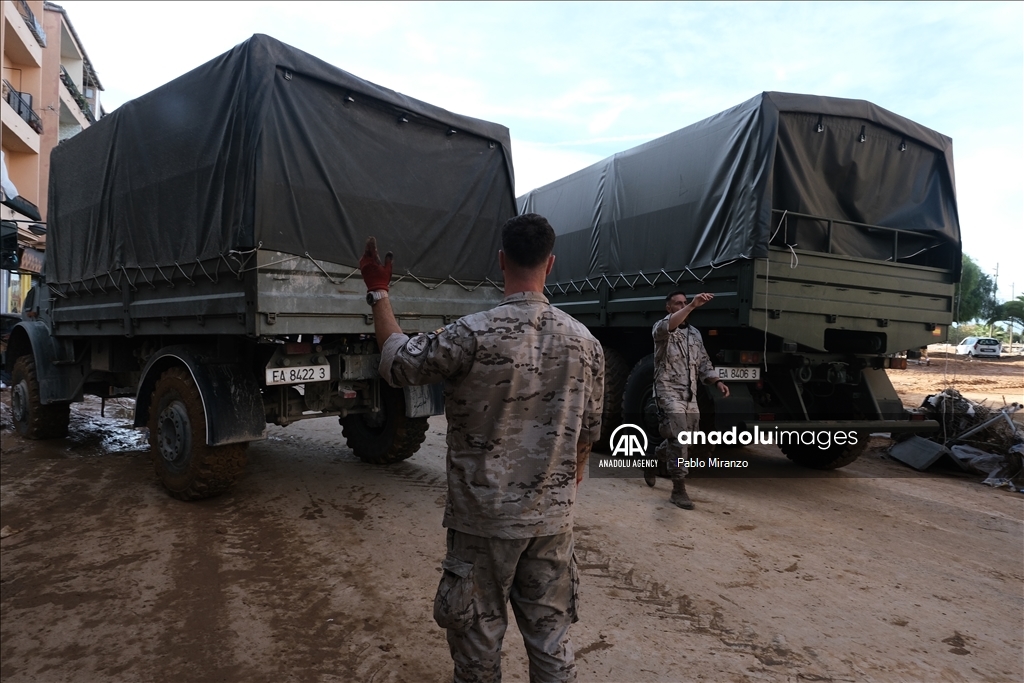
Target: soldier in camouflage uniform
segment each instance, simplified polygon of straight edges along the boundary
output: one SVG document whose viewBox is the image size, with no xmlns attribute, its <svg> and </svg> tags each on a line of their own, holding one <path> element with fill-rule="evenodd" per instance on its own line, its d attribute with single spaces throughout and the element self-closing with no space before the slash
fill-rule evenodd
<svg viewBox="0 0 1024 683">
<path fill-rule="evenodd" d="M 686 493 L 684 479 L 688 470 L 681 462 L 686 459 L 688 447 L 679 443 L 677 436 L 682 431 L 695 431 L 699 429 L 699 409 L 697 403 L 698 382 L 716 385 L 725 397 L 729 396 L 729 389 L 719 378 L 704 347 L 699 331 L 685 322 L 692 311 L 713 299 L 713 294 L 699 293 L 689 304 L 684 293 L 676 291 L 666 297 L 667 316 L 655 324 L 652 329 L 655 347 L 655 370 L 654 389 L 660 416 L 659 432 L 665 439 L 656 450 L 659 459 L 665 461 L 673 484 L 673 490 L 670 499 L 672 503 L 684 509 L 693 509 L 694 505 Z M 648 483 L 654 486 L 653 473 L 647 473 Z"/>
<path fill-rule="evenodd" d="M 447 497 L 443 523 L 447 530 L 447 552 L 434 606 L 434 618 L 446 631 L 458 683 L 500 681 L 501 644 L 507 625 L 507 604 L 510 600 L 528 652 L 531 682 L 575 681 L 576 671 L 569 627 L 576 619 L 578 576 L 573 552 L 573 506 L 592 443 L 600 438 L 604 363 L 602 347 L 582 324 L 549 304 L 542 291 L 553 262 L 554 231 L 543 217 L 531 214 L 510 219 L 503 228 L 499 261 L 505 276 L 505 298 L 493 309 L 465 317 L 433 333 L 408 337 L 400 332 L 386 295 L 377 294 L 390 280 L 390 253 L 381 265 L 372 237 L 360 265 L 374 302 L 375 329 L 382 352 L 380 375 L 394 387 L 444 382 L 448 424 Z"/>
</svg>

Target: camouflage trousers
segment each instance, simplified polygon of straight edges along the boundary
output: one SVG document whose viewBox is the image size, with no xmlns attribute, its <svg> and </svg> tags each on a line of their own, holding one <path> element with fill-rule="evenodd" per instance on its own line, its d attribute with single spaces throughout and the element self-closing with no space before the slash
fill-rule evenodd
<svg viewBox="0 0 1024 683">
<path fill-rule="evenodd" d="M 691 412 L 660 412 L 659 433 L 665 439 L 656 449 L 657 458 L 661 461 L 666 463 L 666 468 L 672 480 L 683 479 L 688 472 L 688 468 L 680 465 L 679 461 L 687 458 L 689 447 L 678 442 L 678 434 L 682 431 L 697 431 L 699 427 L 699 412 L 695 410 Z"/>
<path fill-rule="evenodd" d="M 439 626 L 447 629 L 447 638 L 454 663 L 454 683 L 499 683 L 501 679 L 501 646 L 508 622 L 507 603 L 511 604 L 527 650 L 531 683 L 576 681 L 574 651 L 569 634 L 570 624 L 577 621 L 578 573 L 573 552 L 573 535 L 571 531 L 563 534 L 523 539 L 484 538 L 449 529 L 447 533 L 447 554 L 442 564 L 443 572 L 434 603 L 434 617 Z"/>
</svg>

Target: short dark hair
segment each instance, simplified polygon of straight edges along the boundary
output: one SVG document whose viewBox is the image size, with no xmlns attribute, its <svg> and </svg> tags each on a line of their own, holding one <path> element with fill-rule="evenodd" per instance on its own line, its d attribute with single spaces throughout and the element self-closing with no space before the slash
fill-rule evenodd
<svg viewBox="0 0 1024 683">
<path fill-rule="evenodd" d="M 681 295 L 688 299 L 688 298 L 684 291 L 680 290 L 675 290 L 667 295 L 665 298 L 665 304 L 669 303 L 674 296 Z"/>
<path fill-rule="evenodd" d="M 555 240 L 554 230 L 546 218 L 534 213 L 528 213 L 511 218 L 502 226 L 502 247 L 506 258 L 516 265 L 526 268 L 535 268 L 545 261 L 552 252 Z"/>
</svg>

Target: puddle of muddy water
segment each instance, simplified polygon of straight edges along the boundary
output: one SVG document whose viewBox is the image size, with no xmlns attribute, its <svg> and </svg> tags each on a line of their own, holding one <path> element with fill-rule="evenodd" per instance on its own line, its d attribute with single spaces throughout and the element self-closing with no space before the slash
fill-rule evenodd
<svg viewBox="0 0 1024 683">
<path fill-rule="evenodd" d="M 59 441 L 60 448 L 65 454 L 85 457 L 115 454 L 138 454 L 149 450 L 148 430 L 133 427 L 135 401 L 123 398 L 107 401 L 106 406 L 96 397 L 86 397 L 82 403 L 72 403 L 68 435 L 65 440 Z M 4 390 L 0 407 L 0 430 L 7 432 L 14 429 L 9 399 L 9 391 Z"/>
<path fill-rule="evenodd" d="M 147 429 L 138 429 L 133 426 L 135 402 L 131 399 L 122 398 L 107 402 L 104 407 L 99 399 L 92 397 L 88 397 L 81 403 L 72 404 L 71 418 L 67 440 L 71 443 L 70 450 L 80 451 L 82 455 L 133 454 L 149 450 Z"/>
</svg>

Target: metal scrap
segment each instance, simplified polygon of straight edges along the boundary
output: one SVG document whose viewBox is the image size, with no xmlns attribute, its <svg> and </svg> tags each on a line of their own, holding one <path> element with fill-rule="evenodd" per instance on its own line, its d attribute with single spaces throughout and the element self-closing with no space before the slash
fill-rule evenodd
<svg viewBox="0 0 1024 683">
<path fill-rule="evenodd" d="M 1020 426 L 1009 417 L 1024 406 L 1013 403 L 996 410 L 981 402 L 975 402 L 965 398 L 953 388 L 948 388 L 941 392 L 927 397 L 920 407 L 928 419 L 934 419 L 940 423 L 943 430 L 932 439 L 943 444 L 962 443 L 1000 454 L 1008 454 L 1012 447 L 1024 441 Z"/>
<path fill-rule="evenodd" d="M 919 410 L 928 419 L 934 419 L 940 423 L 942 430 L 928 440 L 918 437 L 895 444 L 888 451 L 894 458 L 918 470 L 927 469 L 944 455 L 948 456 L 964 470 L 987 475 L 982 484 L 1024 492 L 1024 429 L 1010 417 L 1024 407 L 1016 402 L 997 409 L 965 398 L 952 387 L 927 397 Z"/>
</svg>

